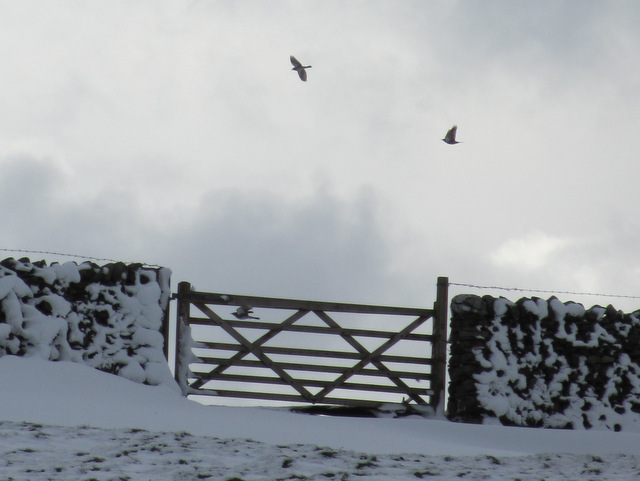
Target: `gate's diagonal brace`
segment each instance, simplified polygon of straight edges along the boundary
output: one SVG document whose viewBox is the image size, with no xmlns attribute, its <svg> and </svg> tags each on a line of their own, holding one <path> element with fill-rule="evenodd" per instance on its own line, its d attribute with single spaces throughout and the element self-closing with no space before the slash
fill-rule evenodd
<svg viewBox="0 0 640 481">
<path fill-rule="evenodd" d="M 390 380 L 400 388 L 412 399 L 417 403 L 421 405 L 426 405 L 426 403 L 419 394 L 415 393 L 413 389 L 409 386 L 397 376 L 393 375 L 393 373 L 377 358 L 372 357 L 371 362 L 378 370 L 384 373 L 389 380 Z M 314 311 L 314 313 L 330 327 L 338 329 L 341 337 L 362 355 L 366 356 L 370 355 L 369 351 L 352 336 L 344 331 L 339 324 L 323 311 Z M 416 328 L 406 333 L 407 335 Z M 334 389 L 340 386 L 334 386 Z M 419 327 L 419 323 L 416 327 Z"/>
<path fill-rule="evenodd" d="M 386 351 L 427 320 L 430 316 L 420 316 L 401 331 L 392 336 L 384 343 L 372 352 L 367 354 L 357 363 L 353 367 L 346 370 L 330 384 L 317 393 L 313 398 L 313 403 L 318 402 L 327 396 L 327 394 L 346 382 L 351 377 L 363 370 L 365 366 L 378 358 Z M 314 311 L 316 314 L 323 311 Z"/>
<path fill-rule="evenodd" d="M 212 370 L 207 373 L 200 374 L 197 380 L 192 383 L 190 387 L 197 389 L 201 387 L 209 381 L 214 379 L 232 365 L 243 358 L 250 353 L 250 349 L 243 345 L 243 348 L 227 360 L 219 364 Z M 281 322 L 279 326 L 270 330 L 252 343 L 253 347 L 259 347 L 271 339 L 285 328 L 295 323 L 309 312 L 305 310 L 299 310 L 288 318 Z"/>
<path fill-rule="evenodd" d="M 305 399 L 310 402 L 313 402 L 314 396 L 301 384 L 294 379 L 265 354 L 259 347 L 254 345 L 238 332 L 223 319 L 203 303 L 199 302 L 193 302 L 194 305 L 215 322 L 238 342 L 261 361 L 264 365 L 270 368 L 284 381 L 291 386 Z"/>
</svg>

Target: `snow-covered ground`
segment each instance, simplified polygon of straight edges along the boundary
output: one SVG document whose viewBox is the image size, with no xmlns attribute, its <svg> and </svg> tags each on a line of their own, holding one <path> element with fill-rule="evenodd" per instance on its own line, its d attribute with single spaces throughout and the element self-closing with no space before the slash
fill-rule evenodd
<svg viewBox="0 0 640 481">
<path fill-rule="evenodd" d="M 369 479 L 380 480 L 420 479 L 565 480 L 613 479 L 628 480 L 640 477 L 640 433 L 548 430 L 457 424 L 442 420 L 418 418 L 385 419 L 312 416 L 271 408 L 225 407 L 205 406 L 181 397 L 171 386 L 146 386 L 78 364 L 5 356 L 0 359 L 0 480 L 192 480 L 203 479 L 220 480 L 291 479 L 324 480 Z"/>
</svg>

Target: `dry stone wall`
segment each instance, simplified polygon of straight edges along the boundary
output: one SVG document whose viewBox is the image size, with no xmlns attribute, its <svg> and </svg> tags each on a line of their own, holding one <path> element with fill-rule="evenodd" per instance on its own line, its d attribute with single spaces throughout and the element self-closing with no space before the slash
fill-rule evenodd
<svg viewBox="0 0 640 481">
<path fill-rule="evenodd" d="M 633 431 L 640 431 L 640 310 L 627 315 L 611 306 L 586 309 L 580 304 L 569 302 L 564 303 L 554 297 L 547 300 L 536 298 L 523 298 L 516 302 L 490 296 L 458 295 L 451 300 L 451 318 L 448 415 L 451 419 L 469 422 L 499 422 L 505 425 L 583 429 L 590 428 Z"/>
<path fill-rule="evenodd" d="M 151 268 L 138 264 L 113 263 L 101 266 L 88 262 L 77 264 L 73 262 L 61 264 L 10 258 L 0 261 L 0 355 L 33 356 L 53 361 L 71 361 L 80 363 L 142 383 L 154 385 L 174 383 L 163 349 L 164 343 L 163 329 L 170 297 L 170 270 L 165 268 Z"/>
</svg>

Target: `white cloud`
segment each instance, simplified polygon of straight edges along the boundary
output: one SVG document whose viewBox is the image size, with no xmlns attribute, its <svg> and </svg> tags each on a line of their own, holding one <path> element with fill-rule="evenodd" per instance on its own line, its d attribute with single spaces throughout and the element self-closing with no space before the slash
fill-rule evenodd
<svg viewBox="0 0 640 481">
<path fill-rule="evenodd" d="M 500 266 L 526 270 L 537 270 L 548 266 L 551 261 L 566 248 L 572 244 L 571 240 L 551 236 L 542 232 L 534 232 L 518 239 L 510 239 L 503 243 L 491 254 L 491 258 L 494 263 Z"/>
</svg>

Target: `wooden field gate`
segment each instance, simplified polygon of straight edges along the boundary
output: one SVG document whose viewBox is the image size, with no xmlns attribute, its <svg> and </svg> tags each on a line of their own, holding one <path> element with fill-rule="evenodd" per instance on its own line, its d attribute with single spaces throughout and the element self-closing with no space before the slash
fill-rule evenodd
<svg viewBox="0 0 640 481">
<path fill-rule="evenodd" d="M 197 292 L 186 282 L 180 283 L 177 295 L 176 352 L 175 375 L 184 395 L 214 396 L 325 405 L 336 405 L 373 408 L 386 404 L 402 403 L 406 405 L 431 406 L 434 411 L 442 411 L 444 402 L 448 313 L 448 279 L 440 276 L 437 283 L 436 300 L 432 309 L 363 305 Z"/>
</svg>

